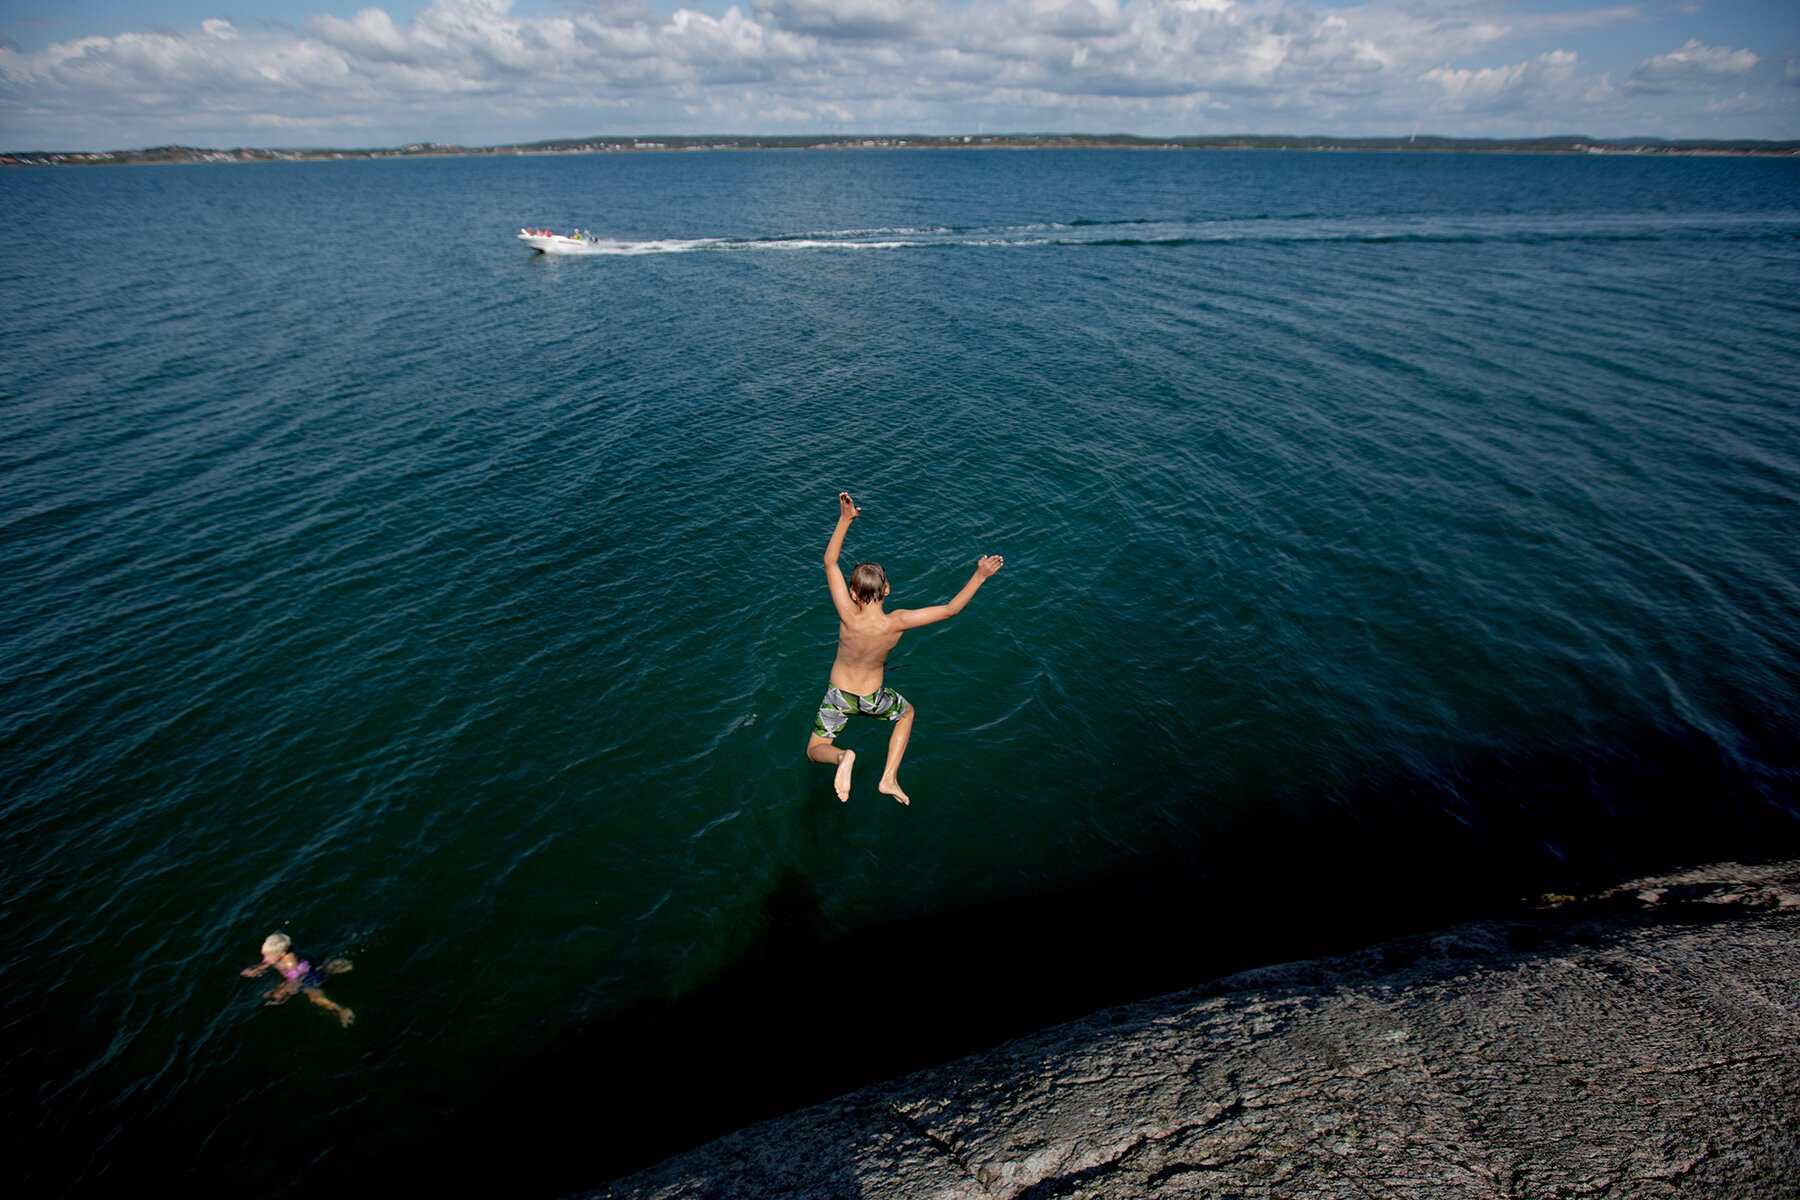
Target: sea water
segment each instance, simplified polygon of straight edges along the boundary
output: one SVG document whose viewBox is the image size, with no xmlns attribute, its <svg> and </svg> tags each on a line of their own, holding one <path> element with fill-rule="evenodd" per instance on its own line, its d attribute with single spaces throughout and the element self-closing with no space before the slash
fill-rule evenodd
<svg viewBox="0 0 1800 1200">
<path fill-rule="evenodd" d="M 439 1191 L 548 1196 L 587 1185 L 762 1116 L 1102 1005 L 1655 865 L 1793 851 L 1800 839 L 1800 162 L 1766 159 L 1091 151 L 701 153 L 10 171 L 0 174 L 0 843 L 6 1126 L 23 1184 L 42 1193 Z M 884 563 L 898 608 L 942 603 L 989 552 L 1007 562 L 958 618 L 904 638 L 887 677 L 918 709 L 900 807 L 874 791 L 888 727 L 852 722 L 860 769 L 847 806 L 803 751 L 837 632 L 820 564 L 843 488 L 862 506 L 845 557 Z M 300 999 L 275 1009 L 240 971 L 278 928 L 307 956 L 355 961 L 326 991 L 358 1014 L 350 1030 Z M 543 257 L 516 241 L 520 227 L 591 231 L 595 254 Z"/>
</svg>

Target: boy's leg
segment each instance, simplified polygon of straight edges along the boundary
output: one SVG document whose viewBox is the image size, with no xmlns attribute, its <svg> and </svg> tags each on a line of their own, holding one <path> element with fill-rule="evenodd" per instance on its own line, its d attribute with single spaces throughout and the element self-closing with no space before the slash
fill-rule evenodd
<svg viewBox="0 0 1800 1200">
<path fill-rule="evenodd" d="M 897 779 L 897 772 L 908 742 L 916 709 L 909 704 L 906 711 L 895 723 L 895 727 L 891 735 L 885 767 L 878 789 L 882 793 L 891 795 L 901 804 L 910 805 L 909 798 L 899 785 Z"/>
<path fill-rule="evenodd" d="M 834 781 L 834 787 L 841 803 L 848 800 L 850 790 L 851 776 L 855 756 L 854 752 L 836 747 L 833 742 L 816 734 L 810 735 L 807 753 L 808 759 L 829 765 L 835 764 L 837 769 Z"/>
</svg>

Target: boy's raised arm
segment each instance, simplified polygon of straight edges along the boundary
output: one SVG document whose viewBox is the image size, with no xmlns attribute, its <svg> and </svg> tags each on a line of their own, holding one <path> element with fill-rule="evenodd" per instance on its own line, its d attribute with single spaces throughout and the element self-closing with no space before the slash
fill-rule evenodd
<svg viewBox="0 0 1800 1200">
<path fill-rule="evenodd" d="M 845 538 L 850 525 L 861 512 L 847 492 L 839 492 L 838 497 L 840 505 L 840 515 L 835 529 L 824 555 L 824 563 L 829 587 L 835 607 L 841 615 L 854 610 L 845 580 L 839 563 Z"/>
<path fill-rule="evenodd" d="M 1003 566 L 1003 556 L 991 555 L 979 559 L 974 573 L 961 590 L 947 604 L 912 610 L 895 611 L 892 615 L 902 629 L 910 629 L 938 622 L 960 613 L 982 584 Z"/>
</svg>

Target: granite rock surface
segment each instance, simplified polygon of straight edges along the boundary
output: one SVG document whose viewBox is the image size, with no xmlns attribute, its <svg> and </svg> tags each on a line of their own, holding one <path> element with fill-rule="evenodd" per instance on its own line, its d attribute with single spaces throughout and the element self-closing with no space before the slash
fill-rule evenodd
<svg viewBox="0 0 1800 1200">
<path fill-rule="evenodd" d="M 1641 881 L 1584 897 L 1549 897 L 1525 913 L 1377 945 L 1353 955 L 1262 968 L 1169 996 L 1117 1008 L 737 1132 L 589 1194 L 592 1200 L 796 1197 L 805 1200 L 1022 1200 L 1159 1197 L 1739 1197 L 1775 1200 L 1800 1196 L 1800 862 L 1759 865 L 1724 864 Z M 991 986 L 1030 987 L 1031 980 L 994 981 Z"/>
</svg>

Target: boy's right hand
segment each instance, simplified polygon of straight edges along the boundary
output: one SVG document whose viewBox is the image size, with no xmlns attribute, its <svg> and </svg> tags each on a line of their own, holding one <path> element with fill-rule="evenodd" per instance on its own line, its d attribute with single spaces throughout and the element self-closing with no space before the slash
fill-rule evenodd
<svg viewBox="0 0 1800 1200">
<path fill-rule="evenodd" d="M 977 574 L 983 579 L 989 578 L 1003 566 L 1003 557 L 998 555 L 982 556 L 978 561 L 977 568 Z"/>
<path fill-rule="evenodd" d="M 841 491 L 838 495 L 840 506 L 840 520 L 853 520 L 860 515 L 860 509 L 856 506 L 848 493 Z"/>
</svg>

